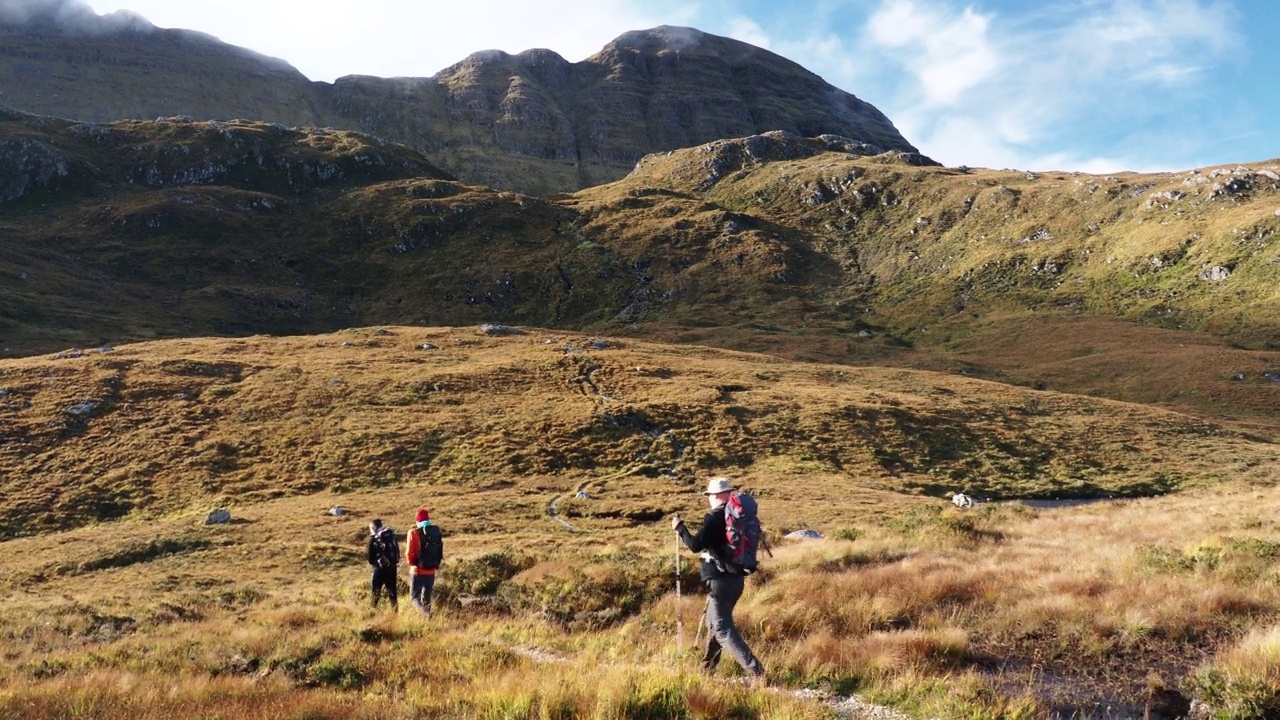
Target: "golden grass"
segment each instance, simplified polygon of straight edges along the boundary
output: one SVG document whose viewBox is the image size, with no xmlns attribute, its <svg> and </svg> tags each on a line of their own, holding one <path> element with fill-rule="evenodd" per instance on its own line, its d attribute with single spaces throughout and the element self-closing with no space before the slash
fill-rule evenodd
<svg viewBox="0 0 1280 720">
<path fill-rule="evenodd" d="M 917 371 L 797 364 L 765 356 L 614 340 L 607 350 L 583 351 L 584 336 L 536 332 L 512 338 L 475 337 L 458 329 L 387 328 L 308 338 L 183 341 L 122 347 L 100 358 L 6 361 L 4 379 L 31 407 L 6 417 L 40 452 L 5 459 L 5 517 L 23 519 L 24 534 L 0 545 L 0 715 L 49 716 L 92 710 L 105 717 L 205 714 L 214 717 L 818 717 L 829 711 L 814 701 L 739 686 L 734 666 L 706 678 L 693 673 L 692 643 L 701 609 L 691 555 L 683 554 L 684 599 L 675 602 L 669 513 L 701 513 L 700 477 L 727 471 L 757 493 L 775 550 L 739 605 L 737 620 L 779 686 L 856 690 L 927 716 L 1021 717 L 1084 700 L 1061 697 L 1060 687 L 1104 689 L 1116 703 L 1140 703 L 1154 671 L 1180 692 L 1226 708 L 1274 690 L 1266 638 L 1280 607 L 1280 493 L 1273 484 L 1274 446 L 1176 413 Z M 1055 472 L 1075 472 L 1072 457 L 1126 466 L 1091 482 L 1125 492 L 1163 475 L 1187 477 L 1177 494 L 1048 510 L 994 502 L 959 511 L 939 496 L 956 482 L 929 469 L 1007 462 L 995 447 L 1015 441 L 1071 450 Z M 432 619 L 369 610 L 363 551 L 368 519 L 379 516 L 401 533 L 424 504 L 447 532 L 448 550 Z M 108 410 L 66 433 L 47 427 L 69 402 L 105 396 Z M 584 485 L 593 498 L 561 504 L 571 532 L 547 517 L 549 502 Z M 136 504 L 116 520 L 99 521 L 102 500 L 128 496 Z M 204 512 L 217 503 L 232 508 L 232 525 L 203 526 Z M 1248 459 L 1255 474 L 1235 481 L 1221 453 Z M 816 527 L 828 539 L 784 542 L 784 530 Z M 888 443 L 911 465 L 884 466 Z M 685 627 L 685 653 L 675 650 L 676 613 Z M 934 431 L 936 422 L 960 433 L 966 444 Z M 94 468 L 92 489 L 75 485 Z M 43 523 L 65 529 L 27 535 Z"/>
<path fill-rule="evenodd" d="M 989 531 L 978 539 L 925 532 L 891 519 L 865 523 L 857 539 L 780 543 L 762 578 L 750 581 L 738 622 L 779 683 L 855 689 L 920 713 L 1024 717 L 1039 707 L 1037 672 L 1108 684 L 1118 701 L 1145 693 L 1147 676 L 1131 659 L 1159 652 L 1188 679 L 1185 691 L 1208 700 L 1230 697 L 1212 688 L 1277 688 L 1271 668 L 1275 632 L 1264 619 L 1280 610 L 1270 539 L 1278 528 L 1268 518 L 1280 504 L 1277 491 L 1238 486 L 1166 497 L 1045 511 L 990 506 L 970 512 L 971 526 Z M 294 717 L 277 713 L 285 687 L 298 694 L 299 717 L 400 717 L 408 714 L 483 717 L 811 717 L 825 712 L 808 701 L 745 693 L 731 684 L 696 677 L 690 657 L 674 654 L 675 597 L 671 592 L 608 625 L 574 629 L 526 604 L 519 610 L 442 603 L 433 619 L 366 610 L 360 559 L 303 570 L 246 551 L 261 528 L 251 522 L 226 547 L 30 584 L 10 584 L 4 608 L 4 704 L 17 718 L 92 709 L 103 717 L 160 717 L 164 712 L 230 717 L 212 709 L 226 695 L 240 717 Z M 580 591 L 601 599 L 616 591 L 617 579 L 650 562 L 668 567 L 667 532 L 654 527 L 641 555 L 550 543 L 530 552 L 546 559 L 504 581 L 498 595 L 537 597 L 537 588 L 581 577 Z M 262 504 L 258 511 L 288 533 L 326 532 L 294 508 L 315 499 L 287 498 Z M 455 536 L 444 587 L 496 540 Z M 128 522 L 66 532 L 64 548 L 107 533 L 104 543 L 127 542 Z M 681 607 L 689 654 L 701 606 L 689 582 Z M 1223 550 L 1212 565 L 1151 560 L 1153 546 L 1181 558 L 1201 557 L 1206 546 Z M 7 567 L 18 565 L 35 538 L 6 542 Z M 1194 658 L 1222 648 L 1207 670 Z M 572 535 L 548 527 L 545 540 Z M 192 608 L 200 617 L 181 617 L 178 608 Z M 388 501 L 404 490 L 381 490 Z"/>
<path fill-rule="evenodd" d="M 588 336 L 540 331 L 513 338 L 486 338 L 469 329 L 389 328 L 310 337 L 144 343 L 75 359 L 35 358 L 5 362 L 3 379 L 14 402 L 0 509 L 0 527 L 8 536 L 119 517 L 161 517 L 229 503 L 252 503 L 323 490 L 366 493 L 382 487 L 428 485 L 428 495 L 467 502 L 466 533 L 493 532 L 479 497 L 501 502 L 528 525 L 541 522 L 547 502 L 586 483 L 596 501 L 565 500 L 564 511 L 585 528 L 651 522 L 671 511 L 699 472 L 731 472 L 792 516 L 783 526 L 800 527 L 840 511 L 875 516 L 902 491 L 939 495 L 958 489 L 981 495 L 1091 495 L 1161 491 L 1234 477 L 1243 466 L 1262 482 L 1275 475 L 1275 446 L 1220 424 L 1180 414 L 927 372 L 793 363 L 773 357 L 615 339 L 605 350 L 587 350 Z M 309 548 L 309 562 L 342 562 L 328 550 Z M 94 403 L 87 418 L 67 411 L 85 401 Z M 931 531 L 969 533 L 965 528 L 934 524 Z M 461 508 L 453 508 L 455 527 L 463 530 Z M 166 538 L 175 552 L 186 539 Z M 343 522 L 318 516 L 321 526 Z"/>
</svg>

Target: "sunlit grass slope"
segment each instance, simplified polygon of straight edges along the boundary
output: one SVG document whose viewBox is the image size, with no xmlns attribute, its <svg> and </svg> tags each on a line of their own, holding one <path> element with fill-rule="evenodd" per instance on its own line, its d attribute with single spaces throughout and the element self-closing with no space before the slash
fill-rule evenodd
<svg viewBox="0 0 1280 720">
<path fill-rule="evenodd" d="M 744 474 L 763 492 L 812 481 L 834 499 L 857 487 L 940 496 L 958 490 L 986 497 L 1091 497 L 1152 494 L 1233 479 L 1246 472 L 1271 479 L 1278 451 L 1267 439 L 1176 412 L 921 371 L 798 363 L 763 355 L 544 331 L 494 336 L 467 328 L 357 328 L 329 335 L 165 341 L 8 361 L 0 365 L 3 483 L 0 517 L 6 537 L 124 517 L 146 518 L 228 503 L 423 483 L 539 497 L 585 483 L 599 501 L 567 504 L 565 510 L 609 523 L 653 522 L 670 511 L 707 471 Z"/>
</svg>

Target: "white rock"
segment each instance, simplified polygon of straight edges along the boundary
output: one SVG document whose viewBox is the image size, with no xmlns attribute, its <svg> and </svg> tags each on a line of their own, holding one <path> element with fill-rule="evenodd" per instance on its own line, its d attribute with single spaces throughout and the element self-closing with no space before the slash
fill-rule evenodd
<svg viewBox="0 0 1280 720">
<path fill-rule="evenodd" d="M 1200 273 L 1200 279 L 1218 282 L 1227 279 L 1231 274 L 1231 269 L 1223 266 L 1214 266 Z"/>
</svg>

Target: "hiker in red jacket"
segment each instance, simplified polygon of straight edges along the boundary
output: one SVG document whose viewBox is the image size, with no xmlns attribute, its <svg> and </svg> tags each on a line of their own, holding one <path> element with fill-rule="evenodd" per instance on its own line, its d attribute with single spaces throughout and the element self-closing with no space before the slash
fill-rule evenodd
<svg viewBox="0 0 1280 720">
<path fill-rule="evenodd" d="M 726 533 L 725 505 L 734 489 L 727 477 L 712 477 L 705 492 L 711 508 L 696 536 L 687 529 L 678 514 L 672 517 L 672 527 L 679 535 L 685 546 L 701 555 L 700 574 L 709 591 L 706 613 L 706 623 L 709 633 L 702 661 L 703 670 L 714 671 L 724 648 L 754 680 L 762 683 L 765 671 L 735 626 L 732 612 L 744 589 L 745 579 L 743 575 L 733 571 L 724 559 L 731 556 Z"/>
<path fill-rule="evenodd" d="M 407 562 L 411 569 L 411 599 L 415 607 L 429 615 L 436 572 L 443 558 L 443 548 L 441 530 L 429 520 L 429 511 L 425 508 L 420 508 L 417 512 L 415 525 L 408 538 Z"/>
</svg>

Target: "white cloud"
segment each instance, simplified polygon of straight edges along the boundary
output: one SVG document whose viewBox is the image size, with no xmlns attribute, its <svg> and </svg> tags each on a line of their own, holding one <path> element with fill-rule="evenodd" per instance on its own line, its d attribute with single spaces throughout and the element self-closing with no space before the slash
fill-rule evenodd
<svg viewBox="0 0 1280 720">
<path fill-rule="evenodd" d="M 1158 5 L 1138 0 L 1110 0 L 1020 16 L 986 15 L 936 2 L 925 6 L 906 0 L 885 0 L 866 25 L 866 36 L 896 62 L 907 81 L 883 109 L 921 150 L 945 163 L 1000 167 L 1122 170 L 1165 170 L 1157 162 L 1132 160 L 1153 150 L 1138 129 L 1154 116 L 1169 112 L 1170 88 L 1189 88 L 1204 78 L 1204 63 L 1231 47 L 1230 15 L 1212 0 L 1169 0 Z M 1107 136 L 1112 146 L 1129 149 L 1092 157 L 1071 149 L 1079 147 L 1086 128 L 1091 136 Z"/>
<path fill-rule="evenodd" d="M 735 15 L 728 20 L 726 35 L 734 39 L 765 49 L 771 49 L 771 41 L 765 30 L 755 21 L 748 17 L 740 15 Z"/>
<path fill-rule="evenodd" d="M 966 91 L 984 82 L 999 70 L 1000 63 L 988 32 L 989 18 L 967 8 L 956 17 L 934 6 L 920 7 L 910 0 L 888 0 L 871 18 L 868 24 L 869 39 L 887 49 L 900 51 L 899 56 L 904 64 L 917 78 L 922 86 L 924 102 L 945 106 L 956 104 Z"/>
<path fill-rule="evenodd" d="M 471 0 L 465 3 L 425 2 L 421 0 L 362 0 L 357 6 L 338 0 L 90 0 L 88 4 L 99 13 L 122 9 L 134 10 L 158 26 L 194 29 L 217 36 L 223 41 L 287 60 L 313 80 L 331 81 L 346 74 L 429 76 L 479 50 L 496 49 L 514 53 L 533 48 L 550 48 L 572 61 L 583 59 L 623 32 L 665 24 L 687 24 L 695 15 L 696 7 L 670 2 L 641 2 L 637 0 Z"/>
</svg>

